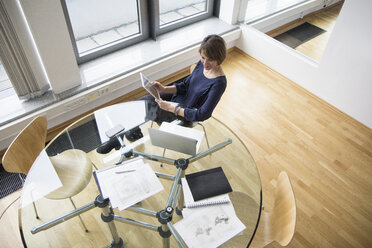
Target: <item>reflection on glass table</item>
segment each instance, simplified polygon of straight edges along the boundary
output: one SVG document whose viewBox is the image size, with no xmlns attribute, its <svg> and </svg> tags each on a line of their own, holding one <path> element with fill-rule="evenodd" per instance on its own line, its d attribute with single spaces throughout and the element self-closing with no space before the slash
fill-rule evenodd
<svg viewBox="0 0 372 248">
<path fill-rule="evenodd" d="M 78 210 L 82 210 L 79 215 L 67 216 L 51 227 L 45 228 L 45 223 L 74 211 L 74 207 L 69 199 L 59 200 L 54 200 L 43 197 L 35 201 L 41 219 L 36 219 L 32 204 L 20 208 L 19 217 L 21 232 L 28 247 L 70 247 L 74 246 L 85 247 L 101 247 L 123 241 L 125 247 L 178 247 L 185 243 L 173 227 L 185 217 L 181 215 L 183 207 L 183 197 L 181 188 L 178 183 L 181 177 L 185 175 L 218 167 L 222 168 L 233 190 L 229 195 L 236 214 L 245 227 L 244 231 L 224 243 L 223 247 L 246 247 L 253 237 L 258 223 L 261 209 L 261 185 L 258 171 L 251 155 L 246 147 L 234 133 L 220 121 L 212 117 L 204 123 L 211 147 L 209 151 L 204 138 L 198 153 L 193 156 L 167 149 L 165 153 L 163 148 L 152 145 L 148 135 L 148 128 L 158 129 L 156 121 L 160 113 L 157 104 L 143 101 L 134 101 L 110 106 L 88 115 L 69 126 L 47 145 L 46 152 L 52 162 L 65 153 L 74 150 L 82 151 L 87 154 L 94 171 L 101 171 L 113 166 L 122 158 L 123 151 L 132 151 L 129 155 L 142 155 L 144 162 L 155 172 L 164 189 L 130 207 L 120 211 L 116 208 L 111 209 L 109 201 L 105 207 L 96 206 L 103 200 L 94 177 L 90 176 L 90 182 L 83 190 L 72 197 Z M 118 123 L 125 129 L 118 136 L 122 137 L 125 147 L 117 150 L 113 149 L 108 154 L 100 154 L 95 150 L 109 139 L 104 133 L 105 129 L 115 127 Z M 121 134 L 139 125 L 145 137 L 137 141 L 131 143 Z M 159 214 L 161 221 L 164 214 L 168 216 L 164 224 L 159 223 Z M 166 233 L 160 233 L 169 237 L 164 238 L 159 234 L 159 228 Z M 82 223 L 77 216 L 83 220 L 88 232 L 84 228 Z M 27 178 L 25 183 L 31 183 L 32 178 Z M 102 214 L 113 220 L 102 219 Z M 171 210 L 170 219 L 167 211 Z M 76 167 L 80 165 L 75 161 Z M 71 157 L 76 159 L 76 154 Z M 186 160 L 187 166 L 183 166 Z"/>
</svg>

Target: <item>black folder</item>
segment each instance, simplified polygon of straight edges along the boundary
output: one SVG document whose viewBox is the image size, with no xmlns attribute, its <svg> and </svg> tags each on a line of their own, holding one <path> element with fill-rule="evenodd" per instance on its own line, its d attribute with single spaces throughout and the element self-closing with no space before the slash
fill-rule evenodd
<svg viewBox="0 0 372 248">
<path fill-rule="evenodd" d="M 218 168 L 214 168 L 194 173 L 186 175 L 185 176 L 186 179 L 194 199 L 196 201 L 215 196 L 227 193 L 232 192 L 232 189 L 221 167 L 216 167 Z"/>
</svg>

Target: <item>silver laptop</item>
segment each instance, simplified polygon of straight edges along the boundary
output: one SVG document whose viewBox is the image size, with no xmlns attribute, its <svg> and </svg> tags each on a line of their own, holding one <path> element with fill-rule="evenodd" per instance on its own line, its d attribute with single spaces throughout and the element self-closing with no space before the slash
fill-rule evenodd
<svg viewBox="0 0 372 248">
<path fill-rule="evenodd" d="M 197 140 L 192 138 L 187 137 L 171 133 L 157 129 L 149 128 L 148 130 L 150 138 L 152 145 L 158 146 L 164 148 L 172 150 L 191 155 L 195 155 L 197 152 Z"/>
</svg>

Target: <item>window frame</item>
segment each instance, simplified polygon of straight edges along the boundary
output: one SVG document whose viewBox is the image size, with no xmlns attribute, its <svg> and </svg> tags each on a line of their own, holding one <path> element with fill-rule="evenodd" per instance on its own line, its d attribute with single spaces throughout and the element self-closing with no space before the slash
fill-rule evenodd
<svg viewBox="0 0 372 248">
<path fill-rule="evenodd" d="M 154 5 L 152 10 L 154 14 L 154 18 L 153 23 L 155 24 L 152 28 L 154 29 L 152 33 L 155 33 L 155 37 L 160 35 L 174 30 L 191 24 L 208 18 L 213 16 L 214 8 L 214 1 L 212 0 L 206 0 L 207 7 L 206 12 L 205 12 L 188 17 L 178 20 L 177 20 L 165 25 L 164 27 L 160 27 L 160 15 L 159 10 L 160 6 L 159 4 L 159 0 L 154 0 Z"/>
<path fill-rule="evenodd" d="M 72 27 L 66 3 L 66 0 L 61 0 L 61 2 L 66 21 L 67 26 L 69 31 L 72 44 L 76 59 L 78 64 L 81 64 L 121 49 L 145 40 L 150 37 L 150 33 L 148 15 L 148 7 L 147 0 L 137 0 L 137 10 L 139 25 L 139 33 L 116 41 L 111 42 L 90 51 L 79 54 L 75 37 Z"/>
<path fill-rule="evenodd" d="M 206 0 L 207 8 L 205 12 L 181 19 L 167 24 L 163 27 L 160 27 L 159 4 L 159 0 L 136 0 L 138 8 L 137 9 L 139 20 L 139 27 L 140 31 L 139 33 L 120 40 L 114 41 L 89 51 L 79 54 L 75 37 L 67 7 L 66 0 L 60 0 L 69 32 L 72 45 L 77 63 L 80 64 L 87 62 L 129 46 L 151 38 L 155 41 L 157 36 L 191 24 L 208 18 L 213 16 L 215 11 L 214 8 L 216 0 Z"/>
</svg>

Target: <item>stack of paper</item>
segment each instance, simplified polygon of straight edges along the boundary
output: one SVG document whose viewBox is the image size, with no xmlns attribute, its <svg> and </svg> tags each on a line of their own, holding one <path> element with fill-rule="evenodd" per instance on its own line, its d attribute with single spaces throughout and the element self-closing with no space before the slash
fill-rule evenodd
<svg viewBox="0 0 372 248">
<path fill-rule="evenodd" d="M 144 163 L 142 158 L 136 158 L 126 161 L 119 165 L 113 166 L 95 171 L 94 174 L 102 196 L 104 199 L 109 198 L 113 208 L 118 208 L 120 211 L 133 205 L 163 190 L 164 189 L 162 185 L 152 169 L 149 165 Z"/>
</svg>

